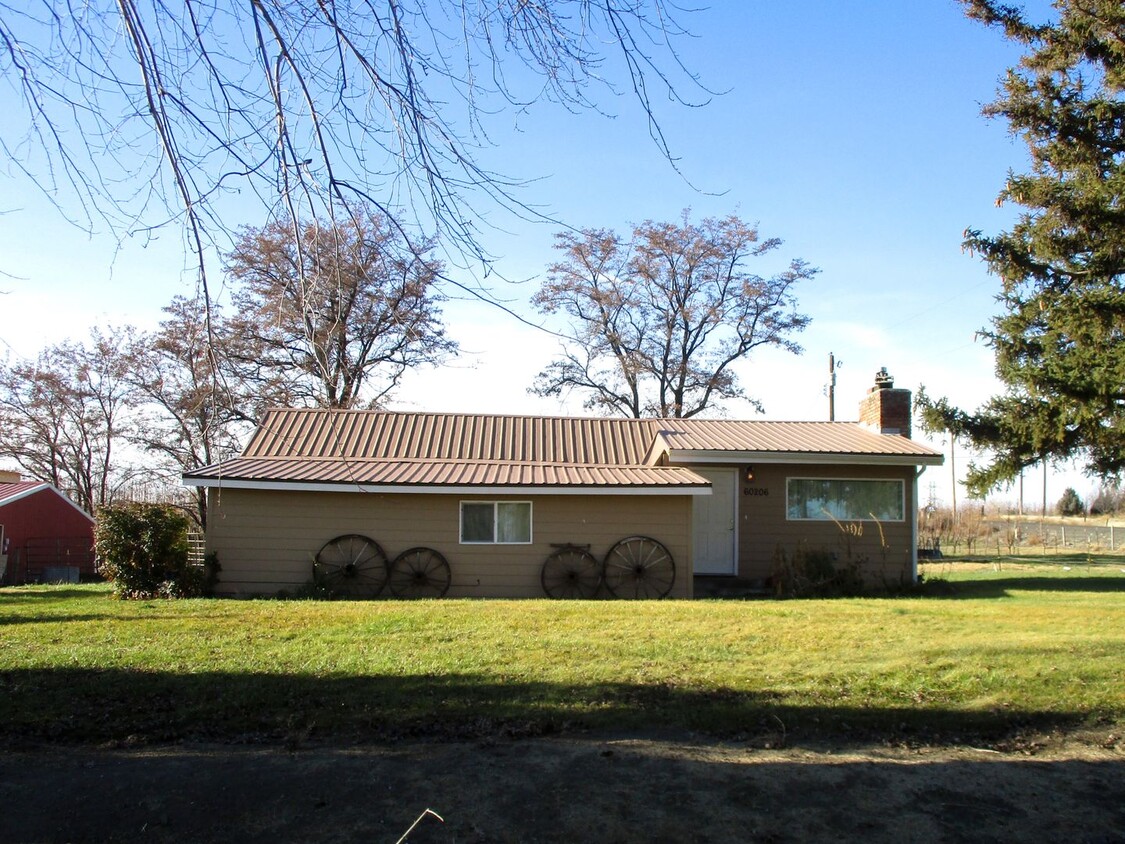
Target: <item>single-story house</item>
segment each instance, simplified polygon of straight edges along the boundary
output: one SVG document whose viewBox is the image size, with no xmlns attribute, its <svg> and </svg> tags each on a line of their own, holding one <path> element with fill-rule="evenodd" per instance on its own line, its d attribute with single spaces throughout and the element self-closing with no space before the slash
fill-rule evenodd
<svg viewBox="0 0 1125 844">
<path fill-rule="evenodd" d="M 0 480 L 0 583 L 15 583 L 47 581 L 78 581 L 81 577 L 95 575 L 94 540 L 94 519 L 49 482 L 20 480 L 14 473 L 6 473 Z"/>
<path fill-rule="evenodd" d="M 861 402 L 859 423 L 547 417 L 279 408 L 266 414 L 240 457 L 184 474 L 185 485 L 208 487 L 207 551 L 218 554 L 220 594 L 268 594 L 308 585 L 315 574 L 354 594 L 438 595 L 503 597 L 612 595 L 692 597 L 694 576 L 729 576 L 767 583 L 805 556 L 851 568 L 872 586 L 914 580 L 917 560 L 917 479 L 923 467 L 942 463 L 941 453 L 910 439 L 911 395 L 884 376 Z"/>
</svg>

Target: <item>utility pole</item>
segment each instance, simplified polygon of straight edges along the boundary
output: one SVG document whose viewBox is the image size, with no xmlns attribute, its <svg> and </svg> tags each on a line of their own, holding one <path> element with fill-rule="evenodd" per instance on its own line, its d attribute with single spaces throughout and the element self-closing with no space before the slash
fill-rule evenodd
<svg viewBox="0 0 1125 844">
<path fill-rule="evenodd" d="M 834 399 L 836 381 L 836 365 L 834 353 L 830 352 L 829 357 L 829 376 L 828 388 L 829 410 L 829 422 L 835 422 Z"/>
<path fill-rule="evenodd" d="M 1046 525 L 1047 505 L 1047 460 L 1044 455 L 1043 462 L 1043 489 L 1041 519 L 1041 534 L 1043 538 L 1043 545 L 1044 553 L 1046 553 L 1047 539 Z"/>
<path fill-rule="evenodd" d="M 950 445 L 951 451 L 950 456 L 952 508 L 952 519 L 955 525 L 957 521 L 957 495 L 956 491 L 957 485 L 957 477 L 955 461 L 955 435 L 950 431 Z"/>
<path fill-rule="evenodd" d="M 1042 513 L 1044 517 L 1047 515 L 1047 462 L 1044 457 L 1043 466 L 1043 482 L 1042 505 Z"/>
</svg>

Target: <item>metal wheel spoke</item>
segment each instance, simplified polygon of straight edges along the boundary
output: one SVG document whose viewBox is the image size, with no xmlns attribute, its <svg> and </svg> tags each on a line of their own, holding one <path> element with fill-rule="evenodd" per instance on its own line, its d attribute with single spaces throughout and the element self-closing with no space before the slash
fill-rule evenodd
<svg viewBox="0 0 1125 844">
<path fill-rule="evenodd" d="M 387 581 L 387 558 L 378 543 L 366 536 L 355 534 L 337 536 L 324 545 L 316 555 L 314 561 L 314 579 L 325 586 L 333 597 L 343 597 L 358 598 L 373 597 L 381 591 Z"/>
<path fill-rule="evenodd" d="M 570 546 L 561 548 L 547 557 L 541 571 L 541 583 L 546 594 L 551 598 L 566 599 L 592 598 L 596 595 L 602 580 L 601 564 L 585 548 Z"/>
<path fill-rule="evenodd" d="M 605 563 L 605 583 L 610 592 L 619 598 L 663 598 L 670 592 L 675 580 L 675 565 L 671 554 L 663 544 L 649 537 L 635 536 L 621 540 L 608 552 Z"/>
<path fill-rule="evenodd" d="M 442 555 L 434 549 L 418 547 L 403 552 L 392 562 L 389 581 L 392 593 L 397 596 L 407 598 L 440 597 L 448 591 L 452 579 L 448 563 Z"/>
</svg>

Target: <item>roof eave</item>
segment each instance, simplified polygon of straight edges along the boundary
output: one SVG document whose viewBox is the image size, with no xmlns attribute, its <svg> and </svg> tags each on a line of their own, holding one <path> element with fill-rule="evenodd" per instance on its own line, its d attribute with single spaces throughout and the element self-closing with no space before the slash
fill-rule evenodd
<svg viewBox="0 0 1125 844">
<path fill-rule="evenodd" d="M 938 466 L 944 463 L 944 455 L 937 453 L 895 454 L 891 453 L 878 454 L 866 453 L 739 451 L 683 449 L 669 449 L 668 454 L 670 464 L 747 463 L 763 463 L 809 465 L 818 464 L 825 465 L 910 466 Z"/>
<path fill-rule="evenodd" d="M 671 485 L 509 485 L 370 484 L 309 482 L 273 480 L 211 478 L 183 475 L 183 485 L 194 487 L 312 492 L 324 492 L 465 495 L 626 495 L 658 496 L 675 495 L 711 495 L 711 487 L 707 483 Z"/>
</svg>

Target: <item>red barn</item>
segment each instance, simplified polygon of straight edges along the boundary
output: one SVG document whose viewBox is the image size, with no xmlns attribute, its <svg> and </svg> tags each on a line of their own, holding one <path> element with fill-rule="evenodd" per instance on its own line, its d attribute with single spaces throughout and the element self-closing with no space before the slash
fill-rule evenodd
<svg viewBox="0 0 1125 844">
<path fill-rule="evenodd" d="M 17 481 L 0 484 L 0 583 L 12 584 L 47 581 L 75 581 L 95 574 L 93 545 L 94 519 L 50 483 L 39 481 Z"/>
</svg>

